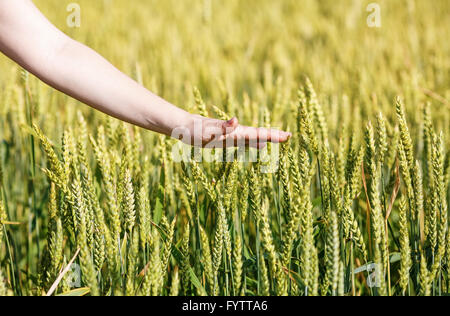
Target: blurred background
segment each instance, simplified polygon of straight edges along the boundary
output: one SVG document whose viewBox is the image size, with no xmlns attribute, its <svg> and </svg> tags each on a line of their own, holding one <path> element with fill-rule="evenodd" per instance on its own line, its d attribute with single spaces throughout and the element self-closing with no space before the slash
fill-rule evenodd
<svg viewBox="0 0 450 316">
<path fill-rule="evenodd" d="M 182 0 L 145 0 L 100 0 L 96 1 L 36 0 L 35 3 L 54 24 L 72 37 L 95 49 L 125 73 L 134 76 L 138 67 L 145 85 L 179 106 L 190 107 L 191 86 L 195 85 L 214 102 L 220 102 L 219 82 L 223 83 L 232 95 L 240 101 L 245 93 L 263 106 L 270 104 L 270 97 L 267 93 L 276 83 L 277 78 L 282 78 L 286 92 L 295 91 L 304 75 L 309 76 L 322 96 L 349 96 L 350 102 L 367 103 L 376 94 L 381 107 L 390 107 L 394 96 L 401 93 L 416 102 L 423 98 L 423 90 L 428 89 L 449 100 L 450 39 L 450 3 L 445 0 L 428 1 L 424 0 L 373 1 L 347 0 L 340 1 L 288 0 L 275 1 L 265 0 Z M 65 10 L 70 3 L 78 3 L 81 9 L 81 28 L 69 28 L 66 22 L 69 13 Z M 5 57 L 0 57 L 0 82 L 2 87 L 17 69 Z M 365 10 L 371 2 L 380 6 L 381 27 L 369 27 L 366 20 L 371 13 Z"/>
</svg>

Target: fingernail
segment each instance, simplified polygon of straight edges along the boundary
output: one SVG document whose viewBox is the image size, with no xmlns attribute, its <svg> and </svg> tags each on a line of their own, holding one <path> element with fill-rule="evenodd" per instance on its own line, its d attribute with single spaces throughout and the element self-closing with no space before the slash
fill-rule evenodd
<svg viewBox="0 0 450 316">
<path fill-rule="evenodd" d="M 233 117 L 233 118 L 226 122 L 227 126 L 231 126 L 230 127 L 234 126 L 238 124 L 238 121 L 236 117 Z"/>
</svg>

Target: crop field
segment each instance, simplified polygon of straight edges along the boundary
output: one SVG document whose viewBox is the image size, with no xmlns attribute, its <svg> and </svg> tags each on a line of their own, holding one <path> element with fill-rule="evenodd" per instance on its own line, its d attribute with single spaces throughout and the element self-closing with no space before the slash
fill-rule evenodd
<svg viewBox="0 0 450 316">
<path fill-rule="evenodd" d="M 71 296 L 441 296 L 448 295 L 450 288 L 450 242 L 448 209 L 450 195 L 450 2 L 446 0 L 315 1 L 311 0 L 96 0 L 35 0 L 35 4 L 60 30 L 97 51 L 122 71 L 168 101 L 191 112 L 220 119 L 238 118 L 242 124 L 288 130 L 294 135 L 286 144 L 271 144 L 263 150 L 189 148 L 191 159 L 180 162 L 172 156 L 179 141 L 123 123 L 96 111 L 52 89 L 2 55 L 0 59 L 0 296 L 62 295 Z M 79 28 L 68 22 L 67 6 L 75 1 L 81 9 Z M 366 9 L 372 1 L 379 12 Z M 214 155 L 218 160 L 199 159 Z"/>
</svg>

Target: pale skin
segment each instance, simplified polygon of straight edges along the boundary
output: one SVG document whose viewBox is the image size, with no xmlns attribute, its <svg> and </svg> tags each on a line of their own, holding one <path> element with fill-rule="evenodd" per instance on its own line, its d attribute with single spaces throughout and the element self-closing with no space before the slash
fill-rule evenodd
<svg viewBox="0 0 450 316">
<path fill-rule="evenodd" d="M 189 113 L 157 96 L 124 74 L 93 50 L 67 36 L 48 21 L 31 0 L 0 0 L 0 51 L 46 83 L 58 90 L 100 111 L 119 119 L 149 130 L 170 136 L 177 130 L 184 129 L 191 135 L 189 140 L 182 140 L 194 145 L 205 146 L 218 145 L 233 146 L 244 144 L 259 148 L 264 147 L 267 142 L 281 143 L 286 141 L 291 137 L 291 133 L 275 130 L 242 126 L 235 117 L 229 121 L 224 121 L 203 117 Z M 199 131 L 198 122 L 202 123 Z"/>
</svg>

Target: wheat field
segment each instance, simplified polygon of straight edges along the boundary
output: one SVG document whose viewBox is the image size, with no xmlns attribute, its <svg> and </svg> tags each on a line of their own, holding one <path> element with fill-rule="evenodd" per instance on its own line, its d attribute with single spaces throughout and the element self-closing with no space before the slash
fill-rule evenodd
<svg viewBox="0 0 450 316">
<path fill-rule="evenodd" d="M 447 0 L 375 1 L 381 9 L 381 27 L 369 27 L 367 5 L 374 1 L 252 0 L 147 0 L 76 0 L 81 9 L 81 27 L 68 27 L 67 0 L 35 0 L 35 4 L 64 32 L 98 51 L 121 70 L 167 100 L 196 114 L 223 119 L 238 117 L 246 125 L 281 128 L 294 133 L 288 144 L 270 146 L 253 161 L 174 161 L 172 151 L 177 141 L 115 120 L 57 92 L 0 55 L 0 296 L 63 295 L 124 296 L 443 296 L 450 291 L 450 242 L 448 211 L 450 199 L 450 44 L 450 4 Z M 217 157 L 234 157 L 239 151 L 215 149 Z M 193 156 L 200 157 L 208 149 L 192 149 Z M 277 153 L 275 161 L 266 159 L 272 151 Z"/>
</svg>

